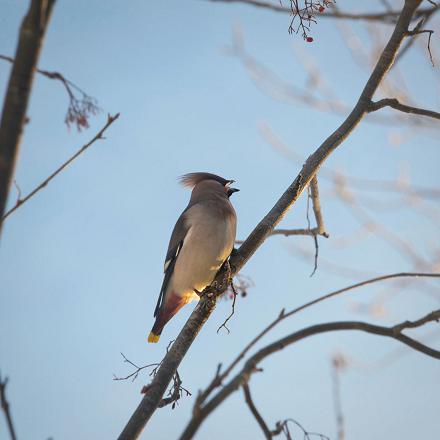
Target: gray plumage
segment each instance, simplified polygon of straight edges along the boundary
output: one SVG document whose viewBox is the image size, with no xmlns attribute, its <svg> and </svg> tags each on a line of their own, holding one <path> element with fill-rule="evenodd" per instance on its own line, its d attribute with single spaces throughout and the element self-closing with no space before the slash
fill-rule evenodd
<svg viewBox="0 0 440 440">
<path fill-rule="evenodd" d="M 191 173 L 181 177 L 181 183 L 185 186 L 193 187 L 189 204 L 179 218 L 172 233 L 165 261 L 164 270 L 165 275 L 154 315 L 156 320 L 149 337 L 149 342 L 157 342 L 164 326 L 178 310 L 193 299 L 198 299 L 196 291 L 200 292 L 206 287 L 212 283 L 217 272 L 229 256 L 233 248 L 236 234 L 236 213 L 229 199 L 230 195 L 238 190 L 229 186 L 232 181 L 210 173 Z"/>
</svg>

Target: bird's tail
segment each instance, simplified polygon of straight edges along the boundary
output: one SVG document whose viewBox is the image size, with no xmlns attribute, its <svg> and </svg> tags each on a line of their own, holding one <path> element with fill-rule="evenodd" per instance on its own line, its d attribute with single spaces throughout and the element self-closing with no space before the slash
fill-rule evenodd
<svg viewBox="0 0 440 440">
<path fill-rule="evenodd" d="M 173 293 L 157 313 L 155 322 L 150 333 L 149 332 L 148 341 L 150 343 L 157 343 L 159 340 L 163 329 L 167 323 L 188 301 L 183 297 L 179 296 Z"/>
</svg>

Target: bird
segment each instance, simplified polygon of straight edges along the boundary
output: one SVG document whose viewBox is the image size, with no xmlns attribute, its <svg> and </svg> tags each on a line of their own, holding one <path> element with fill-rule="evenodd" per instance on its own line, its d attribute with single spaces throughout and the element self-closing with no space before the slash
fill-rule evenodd
<svg viewBox="0 0 440 440">
<path fill-rule="evenodd" d="M 186 304 L 193 300 L 198 300 L 200 292 L 212 283 L 218 271 L 231 254 L 235 244 L 237 218 L 236 213 L 229 199 L 231 195 L 240 189 L 230 187 L 234 180 L 228 180 L 214 174 L 206 172 L 196 172 L 186 174 L 180 177 L 180 183 L 184 186 L 192 189 L 190 200 L 187 206 L 178 219 L 171 235 L 164 265 L 164 277 L 154 314 L 155 321 L 148 338 L 148 342 L 157 343 L 164 327 L 171 318 Z"/>
</svg>

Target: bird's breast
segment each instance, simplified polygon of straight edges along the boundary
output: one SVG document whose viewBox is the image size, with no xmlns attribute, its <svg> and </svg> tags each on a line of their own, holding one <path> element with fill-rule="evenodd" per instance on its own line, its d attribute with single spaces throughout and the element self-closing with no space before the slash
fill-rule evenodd
<svg viewBox="0 0 440 440">
<path fill-rule="evenodd" d="M 228 257 L 232 251 L 235 239 L 236 229 L 235 215 L 219 216 L 209 216 L 205 212 L 192 217 L 189 231 L 186 236 L 181 250 L 177 258 L 172 279 L 169 287 L 175 292 L 182 296 L 188 297 L 188 301 L 193 297 L 197 297 L 193 290 L 201 291 L 212 282 L 216 274 L 223 263 Z"/>
</svg>

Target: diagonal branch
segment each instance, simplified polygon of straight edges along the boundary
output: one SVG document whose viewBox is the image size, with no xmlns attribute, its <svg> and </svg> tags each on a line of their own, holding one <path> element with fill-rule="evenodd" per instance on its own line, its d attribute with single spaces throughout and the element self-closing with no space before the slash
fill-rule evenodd
<svg viewBox="0 0 440 440">
<path fill-rule="evenodd" d="M 8 377 L 6 377 L 3 380 L 0 374 L 0 405 L 5 415 L 9 433 L 11 440 L 15 440 L 17 439 L 9 407 L 9 403 L 6 397 L 6 388 L 8 381 Z"/>
<path fill-rule="evenodd" d="M 264 435 L 267 440 L 271 440 L 273 436 L 266 423 L 261 415 L 255 406 L 251 395 L 249 387 L 246 381 L 242 386 L 246 403 L 253 416 L 254 416 Z"/>
<path fill-rule="evenodd" d="M 216 375 L 211 384 L 204 392 L 200 394 L 199 400 L 194 404 L 200 406 L 207 398 L 212 391 L 222 383 L 231 372 L 246 355 L 254 345 L 282 321 L 314 305 L 358 288 L 366 286 L 387 280 L 403 278 L 416 278 L 420 277 L 433 278 L 440 278 L 440 273 L 422 273 L 400 272 L 402 273 L 389 274 L 373 278 L 357 283 L 348 286 L 331 292 L 306 303 L 287 312 L 283 309 L 275 320 L 274 320 L 249 342 L 246 346 L 231 363 L 224 372 L 220 374 L 220 364 Z"/>
<path fill-rule="evenodd" d="M 295 332 L 280 339 L 272 343 L 261 349 L 248 359 L 240 372 L 232 379 L 214 396 L 199 409 L 196 416 L 193 416 L 180 438 L 180 440 L 188 440 L 192 438 L 208 415 L 212 413 L 221 403 L 241 386 L 248 381 L 253 373 L 258 370 L 257 365 L 263 360 L 269 356 L 299 341 L 314 335 L 337 331 L 360 331 L 381 336 L 392 338 L 422 353 L 435 359 L 440 359 L 440 351 L 431 348 L 403 334 L 401 331 L 408 327 L 418 327 L 429 322 L 440 321 L 440 310 L 437 310 L 409 324 L 403 323 L 388 327 L 380 326 L 363 322 L 355 321 L 347 321 L 323 323 L 311 326 Z"/>
<path fill-rule="evenodd" d="M 19 197 L 15 205 L 11 209 L 6 212 L 0 222 L 0 224 L 11 214 L 31 198 L 37 193 L 44 188 L 60 173 L 77 158 L 89 148 L 93 144 L 98 140 L 104 139 L 103 134 L 112 123 L 119 117 L 119 113 L 114 116 L 108 115 L 107 121 L 103 128 L 86 144 L 81 147 L 78 151 L 65 162 L 26 196 L 22 199 Z"/>
<path fill-rule="evenodd" d="M 10 76 L 2 111 L 0 126 L 0 219 L 4 214 L 8 195 L 13 176 L 20 143 L 25 122 L 27 108 L 36 67 L 45 33 L 55 0 L 32 0 L 28 11 L 21 25 L 15 59 Z"/>
<path fill-rule="evenodd" d="M 393 32 L 361 94 L 354 108 L 344 121 L 321 145 L 306 161 L 297 177 L 282 195 L 269 212 L 254 229 L 235 254 L 231 256 L 232 276 L 240 271 L 279 223 L 287 212 L 297 200 L 321 166 L 332 153 L 349 135 L 366 115 L 373 96 L 384 77 L 392 65 L 395 57 L 406 35 L 410 23 L 417 8 L 421 5 L 421 0 L 405 0 L 405 4 L 399 17 Z M 137 439 L 144 427 L 156 409 L 175 372 L 204 323 L 208 319 L 215 307 L 216 297 L 212 294 L 204 294 L 170 349 L 156 375 L 140 403 L 130 418 L 119 437 L 119 440 Z M 229 282 L 221 282 L 218 275 L 214 283 L 218 292 L 225 291 Z"/>
</svg>

